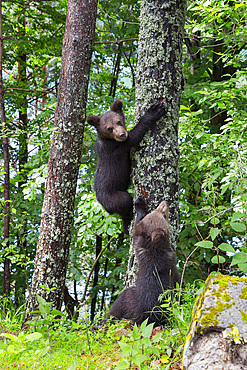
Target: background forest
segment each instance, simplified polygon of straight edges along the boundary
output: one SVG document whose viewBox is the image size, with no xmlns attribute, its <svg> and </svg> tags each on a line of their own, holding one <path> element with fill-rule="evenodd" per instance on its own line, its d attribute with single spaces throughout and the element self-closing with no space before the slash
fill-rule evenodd
<svg viewBox="0 0 247 370">
<path fill-rule="evenodd" d="M 197 279 L 205 279 L 212 270 L 241 276 L 247 272 L 247 247 L 246 243 L 247 207 L 247 94 L 247 48 L 246 1 L 189 1 L 184 36 L 183 60 L 184 64 L 184 90 L 181 108 L 179 134 L 180 156 L 180 216 L 179 235 L 176 253 L 183 284 L 191 283 Z M 3 2 L 3 80 L 6 122 L 1 128 L 0 167 L 0 263 L 0 296 L 9 296 L 18 308 L 23 302 L 32 276 L 40 223 L 40 217 L 45 185 L 51 138 L 54 130 L 54 115 L 58 90 L 62 47 L 66 15 L 67 1 L 13 1 Z M 87 301 L 91 307 L 91 319 L 122 291 L 128 260 L 129 239 L 122 234 L 121 220 L 116 216 L 109 216 L 97 202 L 93 190 L 93 185 L 96 160 L 94 149 L 95 131 L 86 124 L 74 215 L 74 223 L 67 275 L 67 286 L 72 297 L 76 301 L 82 298 L 86 281 L 96 257 L 105 246 L 109 244 L 96 265 L 89 283 Z M 132 129 L 134 122 L 135 90 L 135 72 L 137 55 L 140 3 L 132 0 L 125 2 L 101 0 L 99 4 L 88 94 L 87 115 L 100 114 L 108 108 L 116 98 L 123 101 L 128 127 Z M 10 195 L 10 238 L 4 238 L 4 211 L 6 207 L 4 196 L 6 137 L 9 137 Z"/>
</svg>

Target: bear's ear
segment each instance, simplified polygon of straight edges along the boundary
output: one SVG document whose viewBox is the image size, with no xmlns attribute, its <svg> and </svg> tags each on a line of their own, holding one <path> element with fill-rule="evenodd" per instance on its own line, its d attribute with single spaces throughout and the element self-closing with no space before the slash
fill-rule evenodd
<svg viewBox="0 0 247 370">
<path fill-rule="evenodd" d="M 100 120 L 100 116 L 93 116 L 95 115 L 87 117 L 87 119 L 86 119 L 89 124 L 97 128 L 99 126 Z"/>
<path fill-rule="evenodd" d="M 162 201 L 158 207 L 157 207 L 156 211 L 160 212 L 168 221 L 169 217 L 169 207 L 166 201 Z"/>
<path fill-rule="evenodd" d="M 155 243 L 159 242 L 165 235 L 165 233 L 163 229 L 156 229 L 156 230 L 152 232 L 151 237 L 152 242 Z"/>
<path fill-rule="evenodd" d="M 122 101 L 118 99 L 118 100 L 115 101 L 112 105 L 110 109 L 115 112 L 118 113 L 122 113 L 123 105 Z"/>
</svg>

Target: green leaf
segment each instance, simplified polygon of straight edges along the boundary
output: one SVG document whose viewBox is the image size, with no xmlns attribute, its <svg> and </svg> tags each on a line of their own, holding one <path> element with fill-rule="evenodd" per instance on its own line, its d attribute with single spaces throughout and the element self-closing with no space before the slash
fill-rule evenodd
<svg viewBox="0 0 247 370">
<path fill-rule="evenodd" d="M 141 328 L 141 332 L 143 337 L 145 338 L 149 338 L 151 336 L 153 328 L 154 323 L 152 323 L 150 324 L 145 327 Z M 145 322 L 147 321 L 146 319 Z"/>
<path fill-rule="evenodd" d="M 13 342 L 17 342 L 18 338 L 18 337 L 9 333 L 2 333 L 1 332 L 0 337 L 4 337 L 9 339 L 13 341 Z"/>
<path fill-rule="evenodd" d="M 185 106 L 181 104 L 180 107 L 181 110 L 189 110 L 190 112 L 190 107 Z"/>
<path fill-rule="evenodd" d="M 163 331 L 160 331 L 152 337 L 152 341 L 153 343 L 157 343 L 161 341 L 159 340 L 162 340 L 163 336 Z"/>
<path fill-rule="evenodd" d="M 45 316 L 45 315 L 50 313 L 50 309 L 49 307 L 50 303 L 46 302 L 42 297 L 37 294 L 36 294 L 38 302 L 39 302 L 39 306 L 38 308 L 41 313 L 41 314 Z"/>
<path fill-rule="evenodd" d="M 240 7 L 245 6 L 245 4 L 243 3 L 238 3 L 240 4 L 235 4 L 235 10 L 239 8 Z"/>
<path fill-rule="evenodd" d="M 32 341 L 40 339 L 40 338 L 44 336 L 42 334 L 38 332 L 33 332 L 35 333 L 27 334 L 25 337 L 26 342 L 32 342 Z"/>
<path fill-rule="evenodd" d="M 136 324 L 135 323 L 131 337 L 135 340 L 139 339 L 141 335 L 141 334 Z"/>
<path fill-rule="evenodd" d="M 169 346 L 166 350 L 168 356 L 171 357 L 172 353 L 172 348 L 170 347 Z"/>
<path fill-rule="evenodd" d="M 40 295 L 36 294 L 37 299 L 39 303 L 39 304 L 44 306 L 48 304 L 47 303 L 46 300 L 42 297 Z"/>
<path fill-rule="evenodd" d="M 208 249 L 213 248 L 213 242 L 205 240 L 203 241 L 198 242 L 194 245 L 197 246 Z"/>
<path fill-rule="evenodd" d="M 58 310 L 52 310 L 51 314 L 54 316 L 64 316 L 66 315 L 62 312 Z"/>
<path fill-rule="evenodd" d="M 115 369 L 120 370 L 125 370 L 129 368 L 129 364 L 130 365 L 128 360 L 126 359 L 124 359 L 118 362 L 117 363 Z"/>
<path fill-rule="evenodd" d="M 239 263 L 238 266 L 244 273 L 247 273 L 247 263 Z"/>
<path fill-rule="evenodd" d="M 12 208 L 12 213 L 16 214 L 16 209 L 14 208 Z"/>
<path fill-rule="evenodd" d="M 232 220 L 230 221 L 234 222 L 239 219 L 243 217 L 243 213 L 242 213 L 238 211 L 239 212 L 235 212 L 232 217 Z"/>
<path fill-rule="evenodd" d="M 226 243 L 222 243 L 217 247 L 223 251 L 229 252 L 231 253 L 235 253 L 235 250 L 230 244 Z"/>
<path fill-rule="evenodd" d="M 218 228 L 211 228 L 210 231 L 210 235 L 212 240 L 213 240 L 219 235 L 220 231 Z"/>
<path fill-rule="evenodd" d="M 212 225 L 217 225 L 220 221 L 217 217 L 213 217 L 210 222 Z"/>
<path fill-rule="evenodd" d="M 139 355 L 135 355 L 132 359 L 132 360 L 138 367 L 139 368 L 140 368 L 142 363 L 147 360 L 148 360 L 148 356 L 146 356 L 142 354 L 137 354 Z"/>
<path fill-rule="evenodd" d="M 156 347 L 152 346 L 152 351 L 155 355 L 156 353 L 157 358 L 158 357 L 160 356 L 160 352 L 162 352 Z"/>
<path fill-rule="evenodd" d="M 238 232 L 242 232 L 246 231 L 246 226 L 242 223 L 234 222 L 230 222 L 230 226 L 236 231 Z"/>
<path fill-rule="evenodd" d="M 132 348 L 129 344 L 119 341 L 118 343 L 120 347 L 123 352 L 123 356 L 127 356 L 131 353 L 132 349 Z"/>
<path fill-rule="evenodd" d="M 224 263 L 226 259 L 225 258 L 225 257 L 220 255 L 218 256 L 216 255 L 211 258 L 211 262 L 215 264 L 222 263 Z"/>
<path fill-rule="evenodd" d="M 238 252 L 240 253 L 236 253 L 232 258 L 231 266 L 238 264 L 243 264 L 247 262 L 247 254 L 243 252 Z"/>
<path fill-rule="evenodd" d="M 148 319 L 145 319 L 147 320 L 143 321 L 140 327 L 141 330 L 147 326 Z"/>
<path fill-rule="evenodd" d="M 197 181 L 194 185 L 194 187 L 195 191 L 199 191 L 200 187 L 200 185 Z"/>
</svg>

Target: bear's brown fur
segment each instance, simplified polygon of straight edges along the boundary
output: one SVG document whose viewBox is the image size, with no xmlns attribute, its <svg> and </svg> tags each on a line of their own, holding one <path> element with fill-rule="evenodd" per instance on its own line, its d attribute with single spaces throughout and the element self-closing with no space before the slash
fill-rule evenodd
<svg viewBox="0 0 247 370">
<path fill-rule="evenodd" d="M 122 100 L 116 100 L 112 105 L 109 111 L 105 112 L 100 116 L 91 116 L 87 117 L 87 122 L 95 127 L 97 131 L 96 151 L 97 157 L 97 165 L 94 186 L 97 199 L 102 206 L 111 214 L 119 214 L 123 220 L 124 233 L 128 234 L 128 227 L 132 218 L 133 202 L 131 195 L 127 191 L 130 184 L 131 161 L 130 160 L 130 149 L 138 145 L 149 128 L 151 128 L 162 116 L 165 110 L 162 104 L 156 103 L 149 108 L 136 126 L 128 132 L 125 126 L 125 118 L 123 112 Z"/>
<path fill-rule="evenodd" d="M 147 214 L 147 206 L 145 200 L 140 196 L 135 203 L 137 215 L 137 219 L 133 234 L 134 238 L 133 240 L 136 256 L 139 264 L 139 268 L 137 276 L 136 286 L 123 291 L 114 303 L 107 317 L 107 320 L 112 316 L 118 319 L 124 318 L 131 319 L 139 326 L 147 317 L 149 323 L 154 323 L 156 326 L 164 324 L 167 319 L 167 315 L 160 308 L 162 301 L 159 300 L 159 296 L 167 291 L 171 291 L 176 287 L 176 283 L 179 282 L 179 276 L 176 265 L 176 258 L 175 253 L 170 245 L 168 216 L 169 216 L 168 206 L 165 201 L 161 202 L 159 206 L 151 213 Z"/>
</svg>

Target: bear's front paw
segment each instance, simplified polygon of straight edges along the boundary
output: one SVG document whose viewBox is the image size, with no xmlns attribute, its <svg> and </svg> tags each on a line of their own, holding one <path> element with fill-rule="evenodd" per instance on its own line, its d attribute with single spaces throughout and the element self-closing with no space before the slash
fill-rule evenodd
<svg viewBox="0 0 247 370">
<path fill-rule="evenodd" d="M 150 106 L 150 108 L 146 111 L 145 115 L 147 115 L 150 121 L 154 122 L 153 123 L 157 121 L 163 116 L 165 112 L 165 108 L 163 104 L 159 103 L 155 103 Z"/>
<path fill-rule="evenodd" d="M 146 215 L 148 212 L 148 208 L 147 203 L 143 196 L 139 196 L 137 200 L 135 201 L 134 206 L 135 204 L 135 209 L 137 214 L 136 223 L 137 223 L 143 219 Z"/>
</svg>

